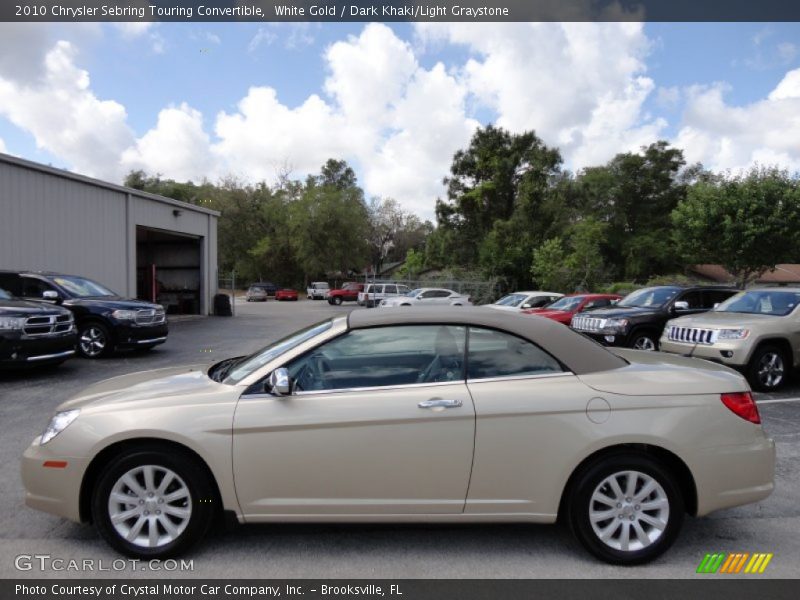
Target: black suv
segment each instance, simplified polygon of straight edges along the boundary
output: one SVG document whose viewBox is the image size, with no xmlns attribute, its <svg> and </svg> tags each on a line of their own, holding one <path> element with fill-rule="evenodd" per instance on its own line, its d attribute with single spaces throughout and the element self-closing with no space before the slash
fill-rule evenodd
<svg viewBox="0 0 800 600">
<path fill-rule="evenodd" d="M 629 294 L 612 307 L 579 313 L 572 318 L 571 327 L 605 345 L 629 347 L 644 350 L 657 350 L 660 337 L 667 320 L 681 316 L 706 312 L 739 291 L 731 288 L 713 287 L 699 287 L 659 286 L 640 289 Z"/>
<path fill-rule="evenodd" d="M 78 333 L 78 352 L 86 358 L 98 358 L 121 348 L 148 349 L 167 341 L 168 329 L 164 308 L 160 305 L 139 300 L 123 298 L 100 284 L 84 277 L 45 272 L 0 272 L 0 286 L 14 294 L 28 300 L 48 301 L 68 309 L 73 313 Z"/>
<path fill-rule="evenodd" d="M 0 287 L 0 368 L 14 368 L 37 365 L 56 365 L 66 360 L 75 354 L 76 334 L 72 313 L 65 309 L 42 302 L 30 302 L 13 296 Z"/>
</svg>

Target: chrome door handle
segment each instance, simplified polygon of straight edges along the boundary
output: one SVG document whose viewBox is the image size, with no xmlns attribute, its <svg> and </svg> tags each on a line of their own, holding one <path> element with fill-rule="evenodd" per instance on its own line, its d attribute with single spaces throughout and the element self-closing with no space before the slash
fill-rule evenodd
<svg viewBox="0 0 800 600">
<path fill-rule="evenodd" d="M 450 408 L 461 407 L 463 404 L 462 400 L 458 399 L 453 400 L 443 399 L 432 399 L 419 402 L 418 407 L 423 409 L 430 408 Z"/>
</svg>

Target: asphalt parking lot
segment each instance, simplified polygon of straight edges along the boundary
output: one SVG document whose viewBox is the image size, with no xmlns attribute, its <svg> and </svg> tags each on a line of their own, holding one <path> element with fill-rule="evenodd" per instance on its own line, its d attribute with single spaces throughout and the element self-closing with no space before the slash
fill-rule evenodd
<svg viewBox="0 0 800 600">
<path fill-rule="evenodd" d="M 707 552 L 774 552 L 774 557 L 763 577 L 798 577 L 800 570 L 800 386 L 796 383 L 777 396 L 758 395 L 763 425 L 776 442 L 778 458 L 775 493 L 759 504 L 722 511 L 703 519 L 687 519 L 676 545 L 652 565 L 632 568 L 617 568 L 594 561 L 561 526 L 504 525 L 434 526 L 335 525 L 282 525 L 248 526 L 214 534 L 189 556 L 194 570 L 168 573 L 174 577 L 233 578 L 484 578 L 569 578 L 586 577 L 673 578 L 696 577 L 695 569 Z M 18 571 L 14 559 L 20 555 L 48 555 L 53 558 L 102 561 L 107 566 L 120 557 L 108 548 L 90 526 L 76 524 L 24 507 L 18 460 L 29 443 L 42 430 L 55 407 L 82 388 L 96 381 L 134 371 L 217 360 L 247 353 L 298 328 L 350 309 L 354 306 L 333 307 L 324 302 L 269 303 L 237 303 L 235 318 L 196 318 L 172 323 L 168 343 L 148 353 L 122 355 L 97 361 L 74 359 L 53 370 L 0 375 L 0 578 L 82 576 L 50 569 Z M 130 566 L 120 571 L 88 572 L 83 576 L 151 576 L 155 573 Z"/>
</svg>

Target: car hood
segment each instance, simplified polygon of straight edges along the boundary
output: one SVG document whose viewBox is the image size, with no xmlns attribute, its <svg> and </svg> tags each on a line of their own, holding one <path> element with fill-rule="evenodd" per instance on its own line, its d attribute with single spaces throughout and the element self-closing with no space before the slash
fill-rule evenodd
<svg viewBox="0 0 800 600">
<path fill-rule="evenodd" d="M 568 318 L 572 316 L 572 311 L 552 310 L 544 308 L 542 309 L 532 309 L 531 313 L 536 316 L 547 317 L 553 319 L 564 319 Z"/>
<path fill-rule="evenodd" d="M 782 317 L 772 315 L 739 313 L 727 312 L 714 312 L 713 311 L 694 315 L 689 315 L 677 318 L 669 321 L 669 325 L 685 327 L 694 327 L 708 329 L 731 328 L 743 328 L 760 327 L 770 322 L 778 322 Z"/>
<path fill-rule="evenodd" d="M 660 307 L 617 307 L 597 309 L 586 312 L 577 313 L 583 316 L 589 316 L 601 318 L 632 318 L 648 316 L 657 314 L 661 312 Z"/>
<path fill-rule="evenodd" d="M 67 310 L 46 302 L 39 302 L 13 299 L 7 300 L 0 300 L 0 316 L 25 315 L 55 315 L 67 314 Z"/>
<path fill-rule="evenodd" d="M 126 309 L 130 310 L 153 309 L 159 309 L 164 308 L 160 305 L 145 301 L 120 297 L 91 297 L 87 298 L 77 298 L 65 300 L 63 306 L 81 306 L 105 308 L 109 310 L 113 310 Z"/>
<path fill-rule="evenodd" d="M 207 376 L 209 365 L 198 364 L 180 367 L 173 367 L 139 372 L 103 380 L 83 390 L 59 406 L 58 411 L 80 408 L 93 408 L 108 409 L 117 406 L 128 408 L 132 404 L 145 404 L 150 403 L 162 407 L 168 403 L 177 404 L 198 403 L 218 396 L 220 391 L 236 390 L 235 386 L 220 384 Z"/>
<path fill-rule="evenodd" d="M 580 375 L 580 379 L 587 385 L 598 391 L 630 396 L 664 396 L 706 394 L 745 391 L 750 389 L 744 377 L 738 372 L 719 364 L 696 358 L 692 358 L 657 352 L 651 352 L 620 348 L 609 348 L 609 350 L 629 362 L 627 366 L 617 369 Z"/>
</svg>

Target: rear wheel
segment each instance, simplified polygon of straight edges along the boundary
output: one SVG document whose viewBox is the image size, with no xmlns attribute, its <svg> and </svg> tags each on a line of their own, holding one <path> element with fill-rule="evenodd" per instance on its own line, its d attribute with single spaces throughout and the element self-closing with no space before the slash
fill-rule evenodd
<svg viewBox="0 0 800 600">
<path fill-rule="evenodd" d="M 570 527 L 577 538 L 588 551 L 602 560 L 613 564 L 632 565 L 651 561 L 667 550 L 675 540 L 681 527 L 684 513 L 684 504 L 680 489 L 671 473 L 659 463 L 645 456 L 629 455 L 615 455 L 601 460 L 588 467 L 578 475 L 569 493 L 567 509 Z"/>
<path fill-rule="evenodd" d="M 140 450 L 121 455 L 107 466 L 99 478 L 92 500 L 92 515 L 99 532 L 113 548 L 129 556 L 150 559 L 177 555 L 199 541 L 207 532 L 213 520 L 215 494 L 205 470 L 197 461 L 182 454 L 160 450 Z"/>
<path fill-rule="evenodd" d="M 342 304 L 343 300 L 341 296 L 335 296 L 332 300 L 333 304 L 334 304 L 338 306 Z"/>
<path fill-rule="evenodd" d="M 788 364 L 784 353 L 779 347 L 772 345 L 766 345 L 757 349 L 750 361 L 747 368 L 747 378 L 753 388 L 762 391 L 774 391 L 783 386 L 788 376 Z"/>
</svg>

